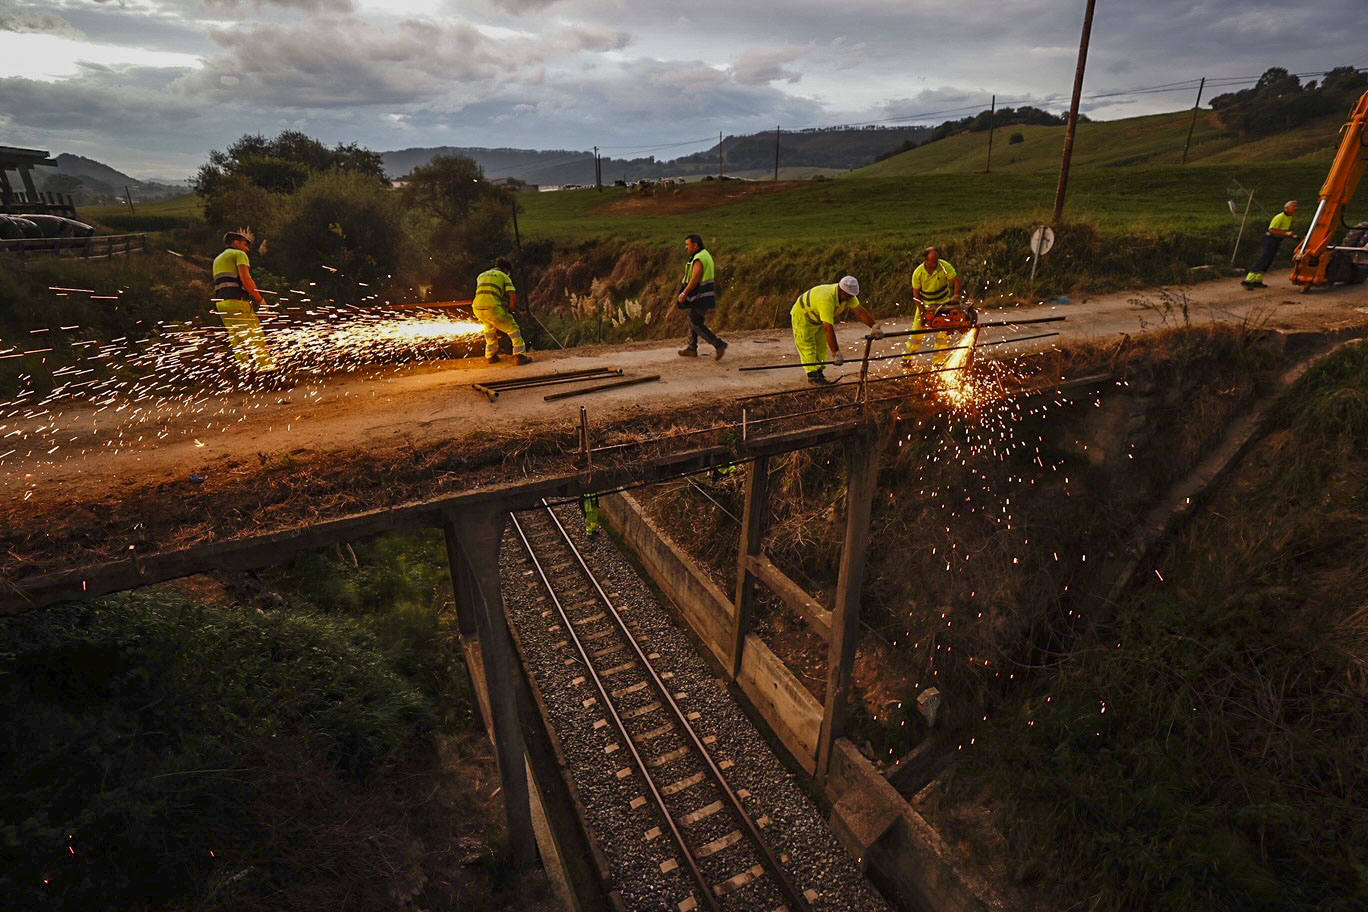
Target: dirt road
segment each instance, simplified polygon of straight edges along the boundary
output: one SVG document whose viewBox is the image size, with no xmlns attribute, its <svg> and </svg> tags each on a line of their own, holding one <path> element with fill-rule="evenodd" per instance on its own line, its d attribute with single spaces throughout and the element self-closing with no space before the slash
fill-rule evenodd
<svg viewBox="0 0 1368 912">
<path fill-rule="evenodd" d="M 798 361 L 788 329 L 727 334 L 731 344 L 725 359 L 677 357 L 678 340 L 538 353 L 535 366 L 485 365 L 481 360 L 451 361 L 310 382 L 286 394 L 237 395 L 154 403 L 130 403 L 121 410 L 74 407 L 13 424 L 0 458 L 0 513 L 12 533 L 4 539 L 11 553 L 0 569 L 15 574 L 63 536 L 48 536 L 43 527 L 77 516 L 91 517 L 91 536 L 103 535 L 103 516 L 140 529 L 171 502 L 251 487 L 265 468 L 305 466 L 316 476 L 330 463 L 422 458 L 425 450 L 451 449 L 453 441 L 529 435 L 541 429 L 566 430 L 577 420 L 582 403 L 593 420 L 667 414 L 679 408 L 728 402 L 738 396 L 804 385 L 799 369 L 741 373 L 742 366 Z M 1058 330 L 1059 337 L 985 349 L 982 354 L 1000 359 L 1029 348 L 1107 339 L 1181 325 L 1184 298 L 1192 324 L 1244 321 L 1277 329 L 1315 331 L 1368 326 L 1368 286 L 1342 287 L 1301 295 L 1279 276 L 1273 288 L 1248 292 L 1233 281 L 1209 282 L 1178 293 L 1129 292 L 992 312 L 985 319 L 1066 316 L 1064 323 L 1018 329 L 1019 335 Z M 621 367 L 629 375 L 661 374 L 660 381 L 558 402 L 544 403 L 545 388 L 507 393 L 492 403 L 471 388 L 472 382 L 593 366 Z M 847 322 L 838 331 L 847 355 L 857 351 L 865 327 Z M 1012 330 L 984 330 L 980 343 L 1010 336 Z M 884 317 L 885 329 L 907 328 L 910 320 Z M 898 340 L 880 342 L 875 353 L 895 352 Z M 49 555 L 36 562 L 48 569 L 60 564 Z M 881 363 L 883 372 L 897 371 L 895 360 Z"/>
</svg>

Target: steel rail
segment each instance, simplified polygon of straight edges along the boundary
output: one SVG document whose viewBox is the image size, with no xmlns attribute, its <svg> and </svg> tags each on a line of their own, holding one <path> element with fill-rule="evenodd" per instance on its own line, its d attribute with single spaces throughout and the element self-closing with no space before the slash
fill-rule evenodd
<svg viewBox="0 0 1368 912">
<path fill-rule="evenodd" d="M 759 852 L 781 891 L 797 912 L 810 912 L 811 907 L 803 893 L 789 878 L 785 869 L 735 792 L 728 783 L 703 742 L 648 659 L 610 599 L 586 563 L 553 510 L 548 506 L 543 507 L 563 537 L 568 547 L 647 673 L 670 708 L 682 730 L 688 737 L 745 828 L 752 843 Z M 643 766 L 644 776 L 650 777 Z"/>
<path fill-rule="evenodd" d="M 566 610 L 556 593 L 529 539 L 515 513 L 509 512 L 512 525 L 565 626 L 566 631 L 583 660 L 587 675 L 591 678 L 603 702 L 604 707 L 623 737 L 624 743 L 644 778 L 647 786 L 667 825 L 685 861 L 691 876 L 704 898 L 704 902 L 712 912 L 721 912 L 721 908 L 714 895 L 711 887 L 686 842 L 648 770 L 647 766 L 611 699 L 604 683 L 597 671 Z M 547 512 L 554 516 L 550 508 L 546 507 Z M 578 554 L 571 543 L 572 553 Z"/>
</svg>

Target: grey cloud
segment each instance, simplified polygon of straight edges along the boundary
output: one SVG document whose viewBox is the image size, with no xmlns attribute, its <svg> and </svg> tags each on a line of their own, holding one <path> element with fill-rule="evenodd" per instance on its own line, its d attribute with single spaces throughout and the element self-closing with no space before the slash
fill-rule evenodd
<svg viewBox="0 0 1368 912">
<path fill-rule="evenodd" d="M 558 0 L 490 0 L 493 6 L 515 14 L 540 11 L 552 5 Z"/>
<path fill-rule="evenodd" d="M 628 33 L 606 28 L 576 26 L 564 29 L 556 34 L 553 39 L 556 46 L 567 51 L 578 52 L 588 51 L 601 52 L 612 50 L 622 50 L 631 43 L 631 37 Z"/>
<path fill-rule="evenodd" d="M 748 51 L 737 60 L 731 68 L 734 78 L 742 84 L 761 85 L 777 81 L 796 83 L 801 79 L 801 73 L 785 67 L 804 56 L 802 50 L 790 48 L 769 51 L 757 50 Z"/>
<path fill-rule="evenodd" d="M 266 7 L 271 7 L 308 12 L 352 13 L 357 9 L 354 0 L 205 0 L 206 6 L 210 7 L 241 8 L 253 8 L 259 10 Z"/>
<path fill-rule="evenodd" d="M 462 83 L 477 83 L 496 77 L 502 64 L 497 48 L 469 25 L 446 26 L 412 19 L 390 30 L 375 31 L 359 20 L 347 20 L 282 28 L 233 29 L 214 33 L 213 37 L 228 52 L 209 60 L 204 69 L 185 79 L 184 89 L 203 92 L 215 98 L 236 99 L 285 108 L 319 108 L 379 105 L 400 105 L 438 96 Z"/>
<path fill-rule="evenodd" d="M 21 9 L 0 10 L 0 31 L 23 33 L 41 33 L 52 34 L 70 38 L 83 38 L 82 32 L 61 16 L 48 12 L 39 12 Z"/>
</svg>

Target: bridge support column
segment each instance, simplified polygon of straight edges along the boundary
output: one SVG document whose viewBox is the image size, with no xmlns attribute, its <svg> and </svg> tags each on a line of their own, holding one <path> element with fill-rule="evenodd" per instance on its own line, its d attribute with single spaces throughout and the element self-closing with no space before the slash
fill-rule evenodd
<svg viewBox="0 0 1368 912">
<path fill-rule="evenodd" d="M 765 529 L 768 523 L 769 456 L 758 456 L 748 465 L 740 540 L 738 546 L 738 563 L 736 577 L 736 593 L 733 608 L 733 625 L 731 647 L 728 661 L 730 676 L 734 681 L 740 671 L 745 639 L 752 626 L 757 579 L 752 568 L 751 558 L 761 556 Z"/>
<path fill-rule="evenodd" d="M 523 869 L 536 864 L 537 851 L 531 816 L 525 746 L 516 691 L 517 660 L 503 608 L 499 568 L 499 554 L 508 513 L 492 510 L 478 513 L 446 513 L 444 527 L 453 587 L 462 634 L 467 634 L 467 624 L 472 621 L 479 638 L 485 688 L 489 698 L 490 711 L 514 864 Z"/>
<path fill-rule="evenodd" d="M 843 734 L 848 714 L 848 701 L 859 630 L 861 593 L 866 562 L 869 526 L 874 492 L 877 484 L 878 449 L 868 434 L 850 440 L 847 446 L 848 475 L 846 501 L 847 518 L 844 543 L 832 615 L 828 657 L 828 669 L 823 718 L 817 746 L 816 773 L 819 782 L 825 784 L 836 739 Z"/>
</svg>

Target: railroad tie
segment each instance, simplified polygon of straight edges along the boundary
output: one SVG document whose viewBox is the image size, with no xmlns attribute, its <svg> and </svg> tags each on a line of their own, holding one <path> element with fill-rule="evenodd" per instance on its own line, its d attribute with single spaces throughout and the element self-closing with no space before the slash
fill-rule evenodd
<svg viewBox="0 0 1368 912">
<path fill-rule="evenodd" d="M 719 799 L 680 818 L 679 821 L 682 826 L 690 826 L 722 810 L 723 806 L 723 802 Z"/>
<path fill-rule="evenodd" d="M 746 870 L 736 875 L 724 882 L 713 887 L 714 893 L 720 897 L 739 890 L 765 874 L 763 865 L 757 864 Z"/>
</svg>

